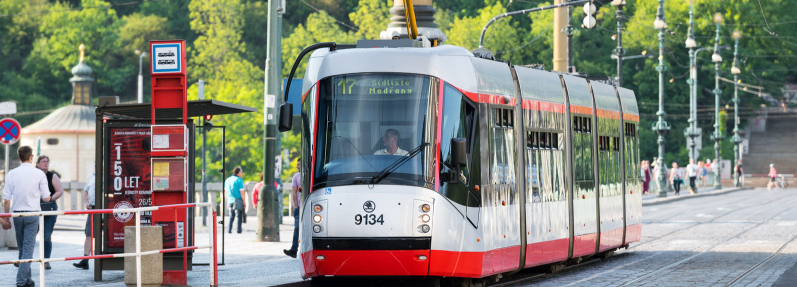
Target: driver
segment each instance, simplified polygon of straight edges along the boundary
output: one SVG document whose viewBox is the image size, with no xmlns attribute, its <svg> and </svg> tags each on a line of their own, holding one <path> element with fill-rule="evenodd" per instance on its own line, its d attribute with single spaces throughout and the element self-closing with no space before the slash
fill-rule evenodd
<svg viewBox="0 0 797 287">
<path fill-rule="evenodd" d="M 401 137 L 398 131 L 394 129 L 387 129 L 382 139 L 383 145 L 385 148 L 375 152 L 374 155 L 392 155 L 403 156 L 408 154 L 408 152 L 402 149 L 397 146 L 398 139 Z"/>
</svg>

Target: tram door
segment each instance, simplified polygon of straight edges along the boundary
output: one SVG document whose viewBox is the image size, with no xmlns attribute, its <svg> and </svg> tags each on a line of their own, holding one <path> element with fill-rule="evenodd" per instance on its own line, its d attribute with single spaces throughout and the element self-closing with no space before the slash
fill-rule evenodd
<svg viewBox="0 0 797 287">
<path fill-rule="evenodd" d="M 220 247 L 216 249 L 218 261 L 218 265 L 224 265 L 226 216 L 228 214 L 226 198 L 223 187 L 227 172 L 224 168 L 226 156 L 225 144 L 226 140 L 226 127 L 207 124 L 203 126 L 197 126 L 195 130 L 195 143 L 196 150 L 195 154 L 196 178 L 197 184 L 194 190 L 198 193 L 197 202 L 214 202 L 217 215 L 216 223 L 212 222 L 212 209 L 204 207 L 194 214 L 199 217 L 196 222 L 201 223 L 201 230 L 212 232 L 208 227 L 222 228 L 217 231 L 219 241 L 216 245 Z M 199 235 L 196 239 L 203 240 L 208 237 Z M 193 265 L 207 265 L 210 263 L 196 263 Z M 205 156 L 203 161 L 203 148 Z"/>
</svg>

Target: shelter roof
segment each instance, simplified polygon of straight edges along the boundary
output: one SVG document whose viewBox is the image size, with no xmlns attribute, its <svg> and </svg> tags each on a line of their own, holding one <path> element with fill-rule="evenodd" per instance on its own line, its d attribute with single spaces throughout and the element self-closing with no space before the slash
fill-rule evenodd
<svg viewBox="0 0 797 287">
<path fill-rule="evenodd" d="M 188 101 L 187 106 L 187 117 L 198 117 L 206 115 L 214 115 L 231 114 L 257 111 L 256 108 L 214 100 L 198 100 L 194 101 Z M 124 104 L 107 106 L 101 107 L 101 112 L 110 116 L 116 116 L 124 118 L 147 119 L 151 118 L 151 105 L 147 103 L 145 104 Z M 181 109 L 158 109 L 156 112 L 156 120 L 160 120 L 177 119 L 182 117 L 182 113 Z"/>
</svg>

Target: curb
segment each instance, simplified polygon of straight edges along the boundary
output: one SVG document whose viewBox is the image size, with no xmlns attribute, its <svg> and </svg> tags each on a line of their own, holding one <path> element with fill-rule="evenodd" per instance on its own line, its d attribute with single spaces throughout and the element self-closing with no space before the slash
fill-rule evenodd
<svg viewBox="0 0 797 287">
<path fill-rule="evenodd" d="M 663 198 L 657 198 L 642 202 L 642 206 L 649 206 L 663 204 L 686 199 L 690 198 L 720 195 L 736 191 L 754 189 L 751 187 L 734 187 L 730 188 L 726 188 L 718 190 L 707 192 L 706 193 L 688 194 L 676 196 L 670 196 Z"/>
</svg>

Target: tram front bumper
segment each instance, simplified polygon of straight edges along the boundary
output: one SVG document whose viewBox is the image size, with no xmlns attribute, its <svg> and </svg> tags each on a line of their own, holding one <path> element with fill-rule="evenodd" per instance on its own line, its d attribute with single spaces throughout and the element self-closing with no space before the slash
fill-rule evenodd
<svg viewBox="0 0 797 287">
<path fill-rule="evenodd" d="M 313 238 L 313 249 L 303 254 L 302 257 L 305 263 L 314 263 L 317 276 L 428 276 L 431 242 L 431 237 L 409 237 L 405 238 Z"/>
</svg>

